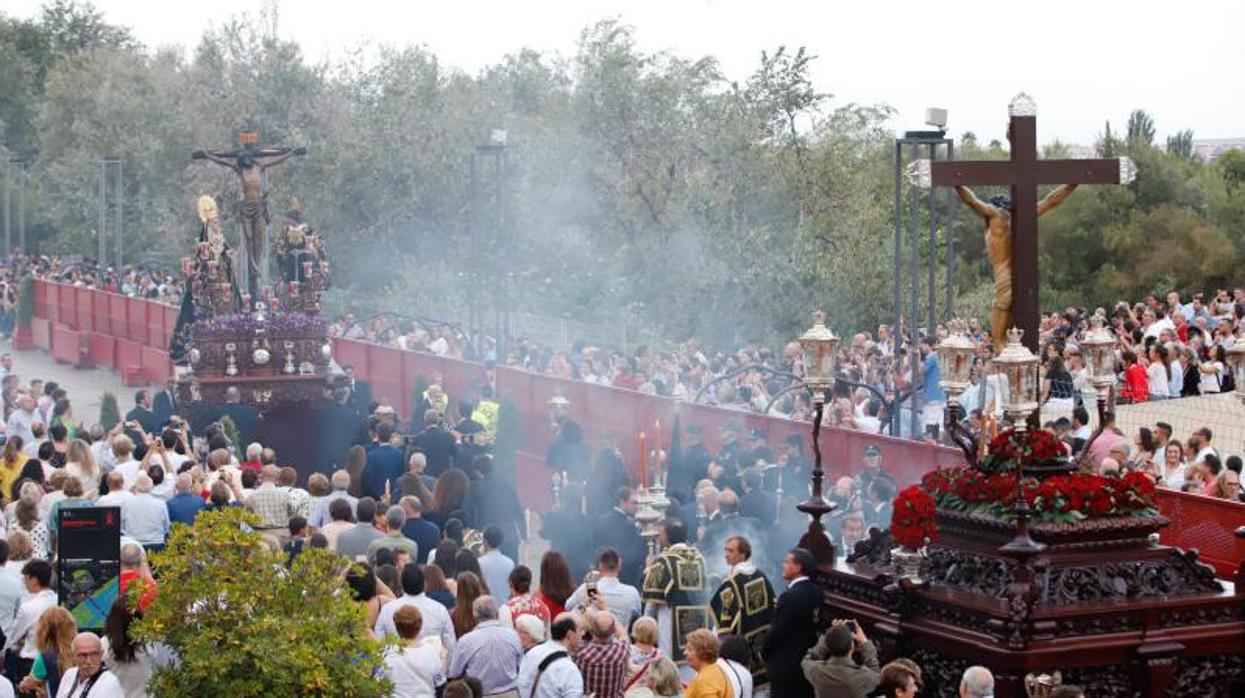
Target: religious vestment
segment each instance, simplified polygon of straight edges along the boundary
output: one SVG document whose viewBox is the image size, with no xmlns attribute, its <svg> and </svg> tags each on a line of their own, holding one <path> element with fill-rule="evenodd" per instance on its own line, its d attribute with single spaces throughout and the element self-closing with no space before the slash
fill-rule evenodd
<svg viewBox="0 0 1245 698">
<path fill-rule="evenodd" d="M 705 560 L 697 549 L 684 543 L 669 546 L 645 571 L 641 593 L 646 613 L 657 618 L 659 629 L 659 649 L 666 655 L 679 662 L 684 662 L 683 648 L 687 635 L 695 630 L 710 627 L 709 610 L 705 602 L 708 591 Z"/>
<path fill-rule="evenodd" d="M 750 652 L 749 668 L 758 686 L 765 683 L 765 663 L 759 655 L 765 636 L 770 630 L 775 604 L 775 594 L 768 579 L 750 560 L 735 565 L 710 599 L 710 605 L 719 636 L 739 635 L 747 642 Z"/>
</svg>

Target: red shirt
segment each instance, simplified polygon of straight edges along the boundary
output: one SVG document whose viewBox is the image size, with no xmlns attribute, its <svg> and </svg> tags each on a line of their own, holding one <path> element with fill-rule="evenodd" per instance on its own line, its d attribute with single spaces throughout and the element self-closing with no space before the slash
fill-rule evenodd
<svg viewBox="0 0 1245 698">
<path fill-rule="evenodd" d="M 555 602 L 544 595 L 543 593 L 537 592 L 535 596 L 544 606 L 546 608 L 550 618 L 555 619 L 559 615 L 565 611 L 564 606 Z"/>
<path fill-rule="evenodd" d="M 1140 363 L 1134 363 L 1124 372 L 1124 386 L 1121 392 L 1121 397 L 1130 399 L 1134 402 L 1144 402 L 1148 398 L 1149 386 L 1145 369 L 1141 367 Z"/>
<path fill-rule="evenodd" d="M 261 473 L 263 467 L 261 463 L 257 461 L 246 461 L 241 465 L 241 469 L 243 472 L 248 471 L 253 471 L 257 473 Z"/>
<path fill-rule="evenodd" d="M 139 609 L 145 611 L 156 597 L 157 591 L 157 585 L 155 581 L 151 579 L 145 579 L 146 585 L 139 601 Z M 126 592 L 130 583 L 135 580 L 140 578 L 139 571 L 134 570 L 121 571 L 119 580 L 120 592 L 123 596 Z"/>
<path fill-rule="evenodd" d="M 543 599 L 529 593 L 513 597 L 507 601 L 505 605 L 510 610 L 512 623 L 523 615 L 532 615 L 540 619 L 545 626 L 549 626 L 552 619 L 548 605 Z"/>
</svg>

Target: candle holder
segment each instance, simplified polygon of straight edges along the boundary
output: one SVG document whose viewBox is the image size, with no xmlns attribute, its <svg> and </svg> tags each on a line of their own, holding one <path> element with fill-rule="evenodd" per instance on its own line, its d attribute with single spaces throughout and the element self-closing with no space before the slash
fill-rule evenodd
<svg viewBox="0 0 1245 698">
<path fill-rule="evenodd" d="M 238 368 L 236 358 L 237 345 L 232 342 L 225 343 L 227 366 L 226 364 L 225 374 L 231 376 L 236 376 L 238 373 Z"/>
<path fill-rule="evenodd" d="M 1097 393 L 1097 407 L 1098 425 L 1094 432 L 1086 443 L 1077 461 L 1078 468 L 1087 469 L 1089 465 L 1090 446 L 1100 437 L 1106 426 L 1108 408 L 1112 399 L 1115 380 L 1114 369 L 1114 349 L 1116 342 L 1115 337 L 1106 329 L 1102 320 L 1096 316 L 1092 322 L 1090 331 L 1080 342 L 1086 362 L 1090 380 Z"/>
<path fill-rule="evenodd" d="M 818 564 L 827 564 L 834 561 L 834 548 L 820 519 L 834 510 L 835 505 L 823 497 L 824 473 L 819 439 L 820 429 L 823 421 L 826 393 L 833 388 L 837 371 L 838 347 L 839 339 L 825 326 L 825 313 L 818 311 L 813 314 L 814 325 L 800 337 L 799 341 L 803 350 L 805 384 L 812 393 L 815 411 L 812 429 L 812 447 L 814 454 L 814 465 L 812 475 L 812 493 L 810 499 L 797 505 L 797 509 L 811 517 L 808 529 L 798 544 L 809 551 Z"/>
<path fill-rule="evenodd" d="M 949 324 L 951 332 L 938 346 L 936 350 L 941 374 L 939 385 L 948 396 L 944 419 L 944 424 L 948 437 L 963 451 L 970 466 L 975 466 L 977 462 L 977 442 L 960 421 L 965 415 L 959 398 L 970 384 L 973 357 L 977 350 L 977 345 L 967 334 L 967 325 L 958 319 Z"/>
<path fill-rule="evenodd" d="M 285 340 L 283 344 L 285 351 L 285 364 L 283 368 L 284 373 L 289 374 L 294 374 L 296 370 L 295 360 L 293 351 L 294 347 L 294 342 L 290 340 Z"/>
</svg>

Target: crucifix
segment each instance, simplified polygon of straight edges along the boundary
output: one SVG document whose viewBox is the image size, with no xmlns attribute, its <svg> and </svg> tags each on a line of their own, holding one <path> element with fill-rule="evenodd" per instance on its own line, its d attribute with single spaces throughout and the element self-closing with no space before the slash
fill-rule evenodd
<svg viewBox="0 0 1245 698">
<path fill-rule="evenodd" d="M 930 163 L 930 183 L 934 186 L 954 186 L 960 198 L 987 221 L 986 244 L 996 279 L 991 331 L 997 348 L 1001 348 L 1007 329 L 1014 326 L 1024 330 L 1023 341 L 1035 354 L 1039 349 L 1038 218 L 1064 201 L 1079 184 L 1128 184 L 1136 171 L 1129 158 L 1104 159 L 1038 160 L 1035 104 L 1028 95 L 1020 93 L 1009 104 L 1009 125 L 1010 159 L 1005 161 L 941 161 Z M 996 197 L 984 203 L 966 185 L 1010 186 L 1011 197 Z M 1040 201 L 1036 198 L 1038 185 L 1061 185 Z"/>
<path fill-rule="evenodd" d="M 257 300 L 260 296 L 260 289 L 267 286 L 267 268 L 264 253 L 267 248 L 266 230 L 269 219 L 264 175 L 267 169 L 280 164 L 289 158 L 306 154 L 306 148 L 284 148 L 258 147 L 259 134 L 255 132 L 243 132 L 239 137 L 242 148 L 231 151 L 194 151 L 191 156 L 194 160 L 207 160 L 230 169 L 238 175 L 242 188 L 238 211 L 242 239 L 239 248 L 244 254 L 244 263 L 238 265 L 244 290 Z"/>
</svg>

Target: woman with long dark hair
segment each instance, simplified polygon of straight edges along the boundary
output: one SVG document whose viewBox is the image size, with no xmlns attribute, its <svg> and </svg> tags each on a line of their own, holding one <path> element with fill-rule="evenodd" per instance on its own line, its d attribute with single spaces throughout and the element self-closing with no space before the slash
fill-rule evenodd
<svg viewBox="0 0 1245 698">
<path fill-rule="evenodd" d="M 453 622 L 456 637 L 460 638 L 475 628 L 477 623 L 472 607 L 474 601 L 485 593 L 481 578 L 474 573 L 467 571 L 459 573 L 456 579 L 457 585 L 456 602 L 450 614 Z"/>
<path fill-rule="evenodd" d="M 565 611 L 565 605 L 566 601 L 574 591 L 569 566 L 566 559 L 561 553 L 554 551 L 546 551 L 541 559 L 539 591 L 537 597 L 548 609 L 550 617 L 556 619 L 558 615 Z"/>
<path fill-rule="evenodd" d="M 129 610 L 127 596 L 121 595 L 115 599 L 105 623 L 105 636 L 103 640 L 103 647 L 105 666 L 116 676 L 128 698 L 144 698 L 148 695 L 146 687 L 153 670 L 151 655 L 144 646 L 134 642 L 130 634 L 136 615 Z"/>
<path fill-rule="evenodd" d="M 454 512 L 461 509 L 470 485 L 469 479 L 465 472 L 455 467 L 443 472 L 437 480 L 433 492 L 433 498 L 436 504 L 435 509 L 430 512 L 425 512 L 424 516 L 443 529 Z"/>
</svg>

